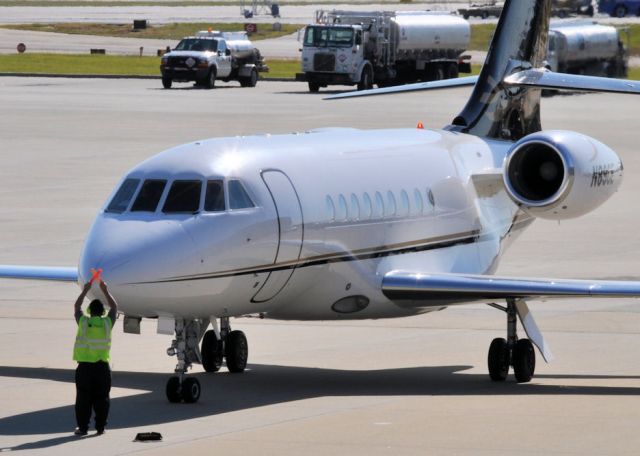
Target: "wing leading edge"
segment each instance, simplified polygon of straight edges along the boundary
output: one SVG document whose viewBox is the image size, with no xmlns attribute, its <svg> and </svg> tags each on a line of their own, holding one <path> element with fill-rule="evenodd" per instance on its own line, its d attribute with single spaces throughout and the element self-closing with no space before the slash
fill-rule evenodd
<svg viewBox="0 0 640 456">
<path fill-rule="evenodd" d="M 31 266 L 0 265 L 0 278 L 36 280 L 71 282 L 78 282 L 78 270 L 74 267 L 53 267 Z"/>
<path fill-rule="evenodd" d="M 619 281 L 519 278 L 500 277 L 480 275 L 444 274 L 433 274 L 398 270 L 387 273 L 383 278 L 382 291 L 390 299 L 420 301 L 419 307 L 431 306 L 438 307 L 443 305 L 462 304 L 473 302 L 485 302 L 489 300 L 514 299 L 540 299 L 590 297 L 640 298 L 640 281 Z"/>
</svg>

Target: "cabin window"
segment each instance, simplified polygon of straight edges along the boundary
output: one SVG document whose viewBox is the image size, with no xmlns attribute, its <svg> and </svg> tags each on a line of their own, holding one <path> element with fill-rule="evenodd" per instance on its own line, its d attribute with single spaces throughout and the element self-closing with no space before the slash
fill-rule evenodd
<svg viewBox="0 0 640 456">
<path fill-rule="evenodd" d="M 353 192 L 351 195 L 351 217 L 356 220 L 360 220 L 360 205 L 357 197 Z"/>
<path fill-rule="evenodd" d="M 385 215 L 389 217 L 395 216 L 396 214 L 397 208 L 395 196 L 392 191 L 388 191 L 387 194 L 387 210 L 385 211 Z"/>
<path fill-rule="evenodd" d="M 404 216 L 405 216 L 409 215 L 410 210 L 410 206 L 409 199 L 407 192 L 403 189 L 400 193 L 400 206 L 399 215 Z"/>
<path fill-rule="evenodd" d="M 338 198 L 338 205 L 337 220 L 342 221 L 346 220 L 348 216 L 347 205 L 345 197 L 344 197 L 341 193 Z"/>
<path fill-rule="evenodd" d="M 435 209 L 435 198 L 433 193 L 431 189 L 427 189 L 427 192 L 428 200 L 431 206 Z"/>
<path fill-rule="evenodd" d="M 166 185 L 166 180 L 148 179 L 143 184 L 131 209 L 132 212 L 155 212 Z"/>
<path fill-rule="evenodd" d="M 373 210 L 372 206 L 372 202 L 370 197 L 366 191 L 363 195 L 363 200 L 362 211 L 361 215 L 363 219 L 370 219 L 372 215 Z"/>
<path fill-rule="evenodd" d="M 140 180 L 138 179 L 127 178 L 122 184 L 108 206 L 106 212 L 119 213 L 123 213 L 127 208 L 137 188 Z"/>
<path fill-rule="evenodd" d="M 255 205 L 249 196 L 247 192 L 241 182 L 237 180 L 231 180 L 228 182 L 229 200 L 230 209 L 242 209 L 255 207 Z"/>
<path fill-rule="evenodd" d="M 375 196 L 374 217 L 377 218 L 382 218 L 384 215 L 384 200 L 380 192 L 376 191 Z"/>
<path fill-rule="evenodd" d="M 336 216 L 335 206 L 331 196 L 327 195 L 325 200 L 326 210 L 328 216 L 328 220 L 330 221 L 334 221 Z"/>
<path fill-rule="evenodd" d="M 415 204 L 414 205 L 416 208 L 416 213 L 418 214 L 422 214 L 424 209 L 424 205 L 422 196 L 419 190 L 415 188 L 414 195 L 414 200 Z"/>
<path fill-rule="evenodd" d="M 198 180 L 179 180 L 173 182 L 163 208 L 163 213 L 196 213 L 199 209 L 202 183 Z"/>
<path fill-rule="evenodd" d="M 206 190 L 204 210 L 208 212 L 220 212 L 225 210 L 225 202 L 223 180 L 211 180 L 207 182 L 207 186 Z"/>
</svg>

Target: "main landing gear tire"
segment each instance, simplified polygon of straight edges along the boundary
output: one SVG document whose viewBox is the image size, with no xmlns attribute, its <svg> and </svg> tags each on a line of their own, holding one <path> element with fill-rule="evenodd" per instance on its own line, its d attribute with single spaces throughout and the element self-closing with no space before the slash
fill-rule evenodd
<svg viewBox="0 0 640 456">
<path fill-rule="evenodd" d="M 240 373 L 244 371 L 247 365 L 248 353 L 248 343 L 245 334 L 241 331 L 235 330 L 237 331 L 232 331 L 227 335 L 225 343 L 225 357 L 228 370 L 232 373 Z"/>
<path fill-rule="evenodd" d="M 219 370 L 222 364 L 224 353 L 222 340 L 219 339 L 214 330 L 208 330 L 204 335 L 201 348 L 202 364 L 206 372 L 215 372 Z"/>
<path fill-rule="evenodd" d="M 529 339 L 519 339 L 515 347 L 513 354 L 513 362 L 514 372 L 517 382 L 522 383 L 529 382 L 533 377 L 535 369 L 535 351 L 533 345 Z"/>
<path fill-rule="evenodd" d="M 510 361 L 509 358 L 509 351 L 507 341 L 503 338 L 495 338 L 490 345 L 488 356 L 488 367 L 490 378 L 494 381 L 502 381 L 506 380 L 508 374 Z"/>
</svg>

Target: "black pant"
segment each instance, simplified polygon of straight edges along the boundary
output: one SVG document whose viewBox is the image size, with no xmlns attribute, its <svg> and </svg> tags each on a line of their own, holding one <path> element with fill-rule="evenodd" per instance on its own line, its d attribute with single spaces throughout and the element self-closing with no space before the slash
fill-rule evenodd
<svg viewBox="0 0 640 456">
<path fill-rule="evenodd" d="M 75 410 L 77 425 L 79 429 L 86 431 L 88 428 L 91 416 L 92 408 L 95 413 L 95 429 L 102 430 L 106 426 L 110 403 L 109 394 L 111 386 L 111 371 L 108 363 L 102 362 L 90 363 L 80 362 L 76 370 L 75 380 L 76 384 L 76 397 Z"/>
</svg>

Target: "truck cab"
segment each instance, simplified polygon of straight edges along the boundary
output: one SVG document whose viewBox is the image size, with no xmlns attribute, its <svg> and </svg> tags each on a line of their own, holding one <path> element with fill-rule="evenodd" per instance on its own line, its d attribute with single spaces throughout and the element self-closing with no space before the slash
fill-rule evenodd
<svg viewBox="0 0 640 456">
<path fill-rule="evenodd" d="M 331 84 L 358 85 L 359 90 L 370 89 L 373 85 L 373 69 L 366 53 L 365 45 L 368 41 L 368 31 L 364 29 L 362 25 L 352 25 L 336 24 L 326 25 L 320 24 L 307 26 L 304 33 L 301 64 L 302 73 L 296 75 L 297 80 L 307 80 L 310 92 L 317 92 L 320 88 Z"/>
</svg>

